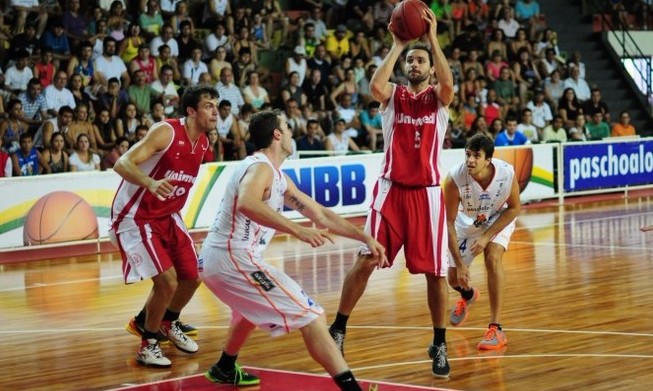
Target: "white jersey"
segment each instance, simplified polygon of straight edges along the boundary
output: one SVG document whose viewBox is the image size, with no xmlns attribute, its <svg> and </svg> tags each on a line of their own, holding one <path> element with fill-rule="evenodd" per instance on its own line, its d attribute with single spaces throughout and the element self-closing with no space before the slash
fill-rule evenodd
<svg viewBox="0 0 653 391">
<path fill-rule="evenodd" d="M 231 128 L 233 124 L 234 118 L 233 114 L 230 113 L 225 119 L 218 115 L 217 124 L 217 130 L 219 135 L 226 138 L 229 134 Z"/>
<path fill-rule="evenodd" d="M 459 190 L 461 205 L 455 223 L 456 232 L 459 237 L 473 237 L 479 235 L 487 230 L 507 207 L 506 202 L 510 196 L 514 177 L 514 168 L 504 161 L 492 158 L 492 163 L 495 168 L 494 178 L 485 189 L 470 175 L 464 163 L 455 166 L 449 174 Z"/>
<path fill-rule="evenodd" d="M 284 194 L 287 188 L 286 178 L 281 171 L 276 170 L 265 154 L 256 153 L 245 158 L 232 177 L 228 185 L 218 213 L 206 238 L 204 246 L 217 247 L 224 249 L 246 249 L 254 253 L 259 254 L 266 248 L 275 233 L 274 229 L 260 225 L 236 210 L 236 205 L 239 196 L 238 191 L 241 180 L 251 166 L 255 164 L 267 164 L 274 170 L 274 177 L 269 199 L 264 202 L 276 212 L 281 213 L 284 205 Z"/>
</svg>

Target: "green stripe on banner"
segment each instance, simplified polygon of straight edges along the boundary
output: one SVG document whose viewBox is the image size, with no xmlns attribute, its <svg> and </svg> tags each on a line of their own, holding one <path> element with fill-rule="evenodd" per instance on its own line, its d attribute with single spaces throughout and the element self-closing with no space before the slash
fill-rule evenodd
<svg viewBox="0 0 653 391">
<path fill-rule="evenodd" d="M 3 224 L 0 224 L 0 234 L 3 234 L 10 231 L 21 227 L 24 226 L 25 218 L 24 216 L 13 220 L 11 220 Z"/>
<path fill-rule="evenodd" d="M 543 178 L 533 176 L 531 179 L 532 182 L 540 184 L 548 187 L 553 188 L 553 182 Z"/>
</svg>

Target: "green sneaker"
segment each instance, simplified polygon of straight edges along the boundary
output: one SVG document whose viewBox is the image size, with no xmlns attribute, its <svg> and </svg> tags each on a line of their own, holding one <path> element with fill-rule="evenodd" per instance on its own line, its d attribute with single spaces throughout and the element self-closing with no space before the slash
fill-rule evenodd
<svg viewBox="0 0 653 391">
<path fill-rule="evenodd" d="M 257 377 L 246 372 L 237 364 L 235 366 L 235 370 L 228 372 L 224 372 L 215 364 L 205 373 L 205 377 L 210 381 L 214 383 L 225 384 L 230 384 L 241 387 L 252 386 L 260 384 L 260 378 Z"/>
</svg>

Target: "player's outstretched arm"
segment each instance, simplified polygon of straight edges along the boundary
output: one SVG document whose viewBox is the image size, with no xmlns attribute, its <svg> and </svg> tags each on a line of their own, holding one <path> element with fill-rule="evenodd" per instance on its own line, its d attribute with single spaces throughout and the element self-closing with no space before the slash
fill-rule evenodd
<svg viewBox="0 0 653 391">
<path fill-rule="evenodd" d="M 648 225 L 650 226 L 645 226 L 641 228 L 641 230 L 642 232 L 653 231 L 653 225 Z"/>
<path fill-rule="evenodd" d="M 458 245 L 458 240 L 455 228 L 455 222 L 459 208 L 460 202 L 460 197 L 457 185 L 450 176 L 447 176 L 443 184 L 446 214 L 448 237 L 448 248 L 456 266 L 458 282 L 460 286 L 466 289 L 470 289 L 470 276 L 468 267 L 464 263 Z"/>
<path fill-rule="evenodd" d="M 150 158 L 156 153 L 165 149 L 170 143 L 173 137 L 173 130 L 171 126 L 167 124 L 158 124 L 149 129 L 145 137 L 131 148 L 123 155 L 118 160 L 114 166 L 114 171 L 116 172 L 127 181 L 148 189 L 153 194 L 163 201 L 169 195 L 173 188 L 167 179 L 155 180 L 149 176 L 137 166 Z"/>
<path fill-rule="evenodd" d="M 369 235 L 365 234 L 362 229 L 352 224 L 338 214 L 327 208 L 321 205 L 297 188 L 295 184 L 288 178 L 288 187 L 285 195 L 286 205 L 300 213 L 312 221 L 320 228 L 326 228 L 329 232 L 366 243 L 373 257 L 378 259 L 378 266 L 386 266 L 387 260 L 384 247 Z"/>
</svg>

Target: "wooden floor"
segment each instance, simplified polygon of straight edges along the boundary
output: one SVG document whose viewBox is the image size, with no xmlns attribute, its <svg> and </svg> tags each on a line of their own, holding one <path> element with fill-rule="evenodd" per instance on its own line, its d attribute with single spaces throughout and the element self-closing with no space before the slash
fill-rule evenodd
<svg viewBox="0 0 653 391">
<path fill-rule="evenodd" d="M 640 233 L 639 227 L 653 223 L 653 197 L 607 202 L 578 202 L 565 208 L 528 208 L 523 212 L 504 261 L 508 281 L 503 324 L 510 342 L 505 352 L 484 353 L 475 349 L 488 322 L 489 309 L 483 262 L 478 258 L 472 266 L 472 281 L 481 288 L 481 296 L 464 327 L 448 329 L 447 335 L 452 373 L 449 381 L 433 379 L 426 351 L 432 335 L 422 276 L 409 276 L 400 259 L 393 269 L 375 272 L 366 293 L 351 318 L 346 347 L 348 361 L 358 378 L 457 390 L 653 390 L 653 235 Z M 125 332 L 122 326 L 139 310 L 150 288 L 149 282 L 125 286 L 122 282 L 119 255 L 104 255 L 41 261 L 0 266 L 0 390 L 106 390 L 202 373 L 218 358 L 229 319 L 229 310 L 202 286 L 182 315 L 182 319 L 199 327 L 199 353 L 190 356 L 166 347 L 174 367 L 166 370 L 147 369 L 135 365 L 133 358 L 140 340 Z M 269 260 L 283 269 L 323 306 L 331 320 L 337 307 L 343 276 L 353 261 L 357 244 L 347 240 L 316 250 L 283 236 L 274 242 L 267 253 Z M 257 331 L 238 359 L 242 365 L 320 374 L 324 371 L 305 353 L 299 333 L 273 339 Z M 449 295 L 452 307 L 456 298 L 452 290 Z"/>
</svg>

